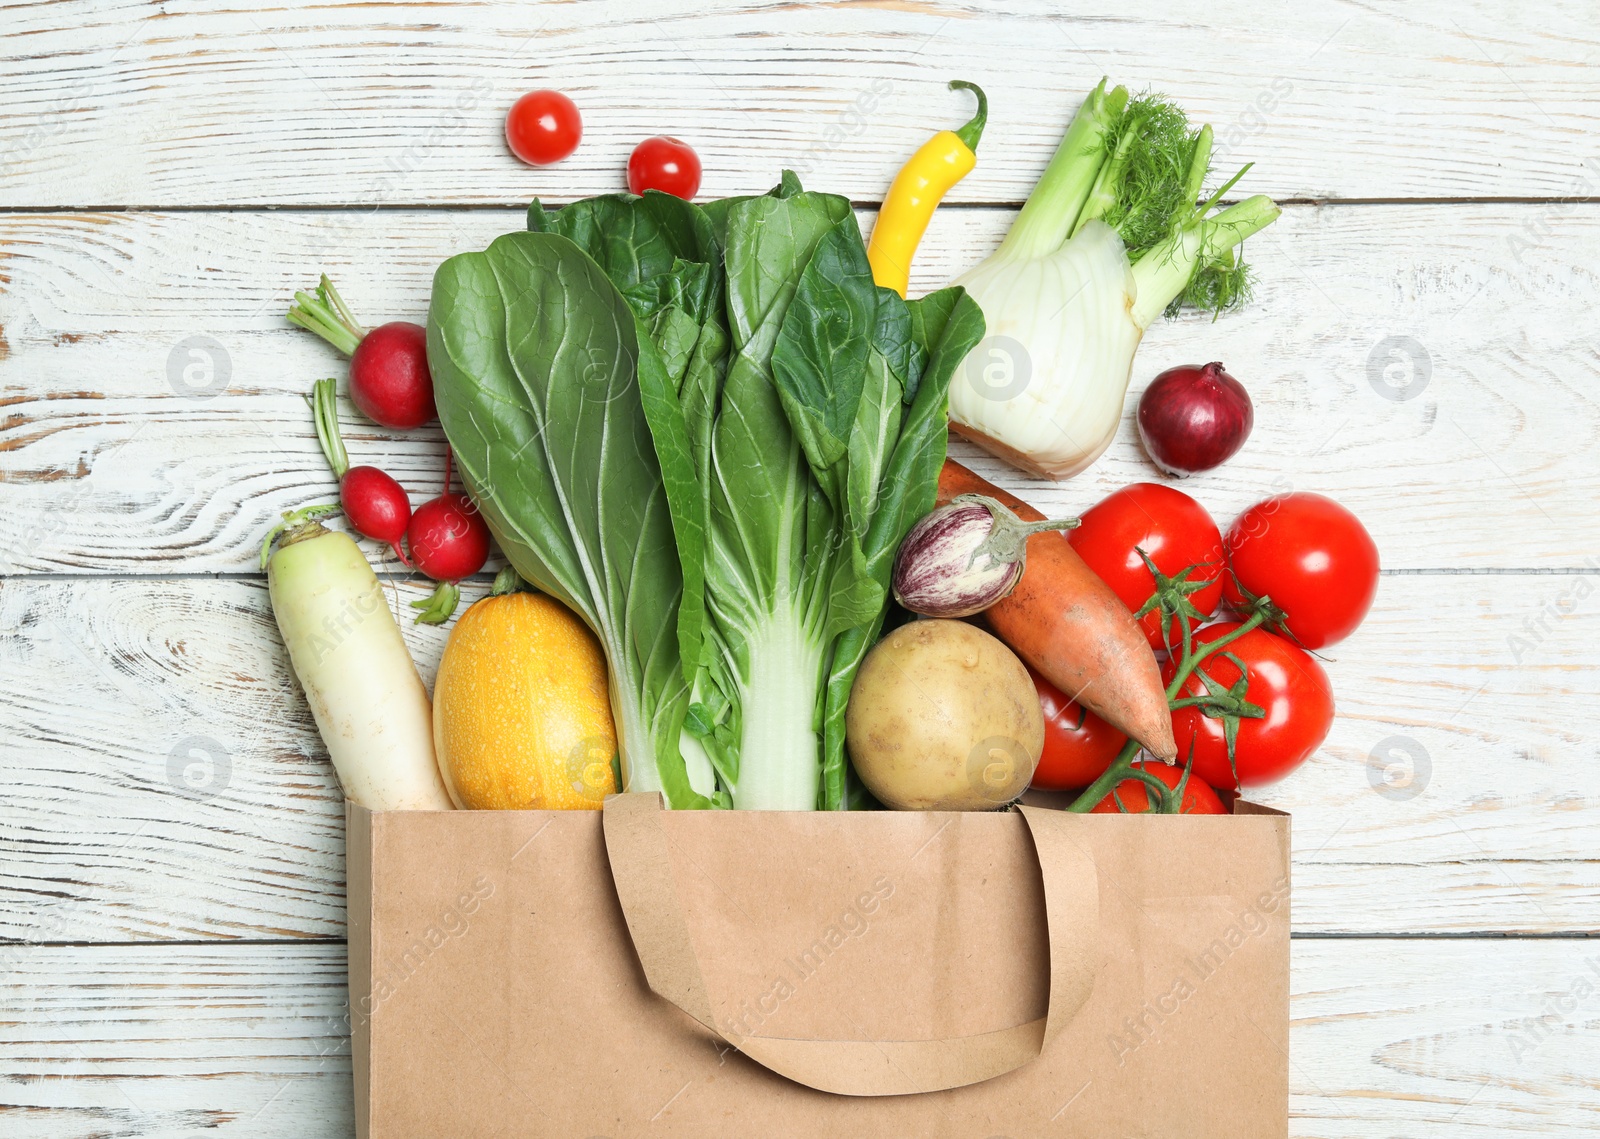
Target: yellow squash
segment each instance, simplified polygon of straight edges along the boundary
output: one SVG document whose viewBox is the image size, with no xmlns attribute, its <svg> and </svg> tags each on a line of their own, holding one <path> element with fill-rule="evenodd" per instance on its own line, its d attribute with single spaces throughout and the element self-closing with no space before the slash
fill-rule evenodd
<svg viewBox="0 0 1600 1139">
<path fill-rule="evenodd" d="M 437 676 L 434 697 L 434 745 L 446 786 L 457 807 L 468 809 L 599 809 L 605 796 L 617 791 L 617 744 L 607 691 L 607 676 L 602 650 L 592 633 L 570 610 L 544 594 L 518 592 L 482 599 L 461 615 L 449 638 Z"/>
</svg>

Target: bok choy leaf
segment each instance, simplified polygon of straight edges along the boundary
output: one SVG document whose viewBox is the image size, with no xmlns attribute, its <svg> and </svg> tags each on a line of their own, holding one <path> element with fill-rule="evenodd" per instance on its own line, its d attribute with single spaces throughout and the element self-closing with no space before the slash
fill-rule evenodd
<svg viewBox="0 0 1600 1139">
<path fill-rule="evenodd" d="M 696 641 L 693 618 L 680 628 L 683 568 L 703 560 L 692 533 L 675 533 L 661 467 L 641 396 L 641 348 L 632 311 L 592 258 L 564 237 L 519 232 L 498 238 L 486 252 L 457 255 L 436 272 L 429 322 L 429 359 L 441 419 L 467 485 L 507 558 L 524 578 L 570 607 L 595 630 L 607 656 L 612 706 L 626 785 L 638 790 L 661 789 L 674 807 L 710 806 L 714 782 L 708 763 L 685 761 L 678 744 L 691 693 L 681 662 L 680 638 Z M 685 456 L 668 456 L 681 483 L 694 486 L 693 472 L 679 469 Z"/>
<path fill-rule="evenodd" d="M 983 333 L 982 313 L 958 287 L 910 303 L 874 284 L 855 216 L 846 198 L 808 192 L 788 173 L 772 193 L 696 206 L 661 194 L 613 195 L 528 213 L 530 233 L 500 239 L 486 253 L 451 259 L 436 279 L 429 343 L 443 424 L 492 528 L 520 572 L 574 607 L 596 630 L 609 656 L 627 786 L 665 789 L 671 805 L 784 809 L 841 808 L 848 802 L 842 714 L 857 667 L 883 625 L 893 553 L 911 523 L 932 507 L 944 455 L 950 375 Z M 628 575 L 592 572 L 627 558 Z"/>
</svg>

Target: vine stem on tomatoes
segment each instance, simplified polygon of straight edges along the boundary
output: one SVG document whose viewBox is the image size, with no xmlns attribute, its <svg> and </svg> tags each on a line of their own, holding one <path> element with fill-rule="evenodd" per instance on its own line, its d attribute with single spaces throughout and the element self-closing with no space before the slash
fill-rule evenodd
<svg viewBox="0 0 1600 1139">
<path fill-rule="evenodd" d="M 368 465 L 351 466 L 338 423 L 336 380 L 327 378 L 315 382 L 310 400 L 319 444 L 340 487 L 340 504 L 353 529 L 361 535 L 388 544 L 403 565 L 412 565 L 399 545 L 412 514 L 408 496 L 397 481 L 379 468 Z"/>
<path fill-rule="evenodd" d="M 1122 783 L 1132 778 L 1145 783 L 1152 802 L 1158 804 L 1157 813 L 1178 813 L 1183 796 L 1153 774 L 1135 766 L 1134 761 L 1140 750 L 1138 742 L 1130 739 L 1110 765 L 1066 810 L 1078 813 L 1088 813 Z M 1182 655 L 1166 691 L 1168 702 L 1172 706 L 1183 686 L 1202 662 L 1265 622 L 1265 613 L 1258 609 L 1235 629 L 1196 648 L 1192 632 L 1186 622 L 1180 622 L 1183 632 Z M 1215 695 L 1184 699 L 1184 706 L 1229 706 L 1228 701 Z M 1231 706 L 1233 715 L 1250 716 L 1252 707 L 1236 699 Z M 1254 715 L 1261 715 L 1260 709 L 1254 709 Z"/>
</svg>

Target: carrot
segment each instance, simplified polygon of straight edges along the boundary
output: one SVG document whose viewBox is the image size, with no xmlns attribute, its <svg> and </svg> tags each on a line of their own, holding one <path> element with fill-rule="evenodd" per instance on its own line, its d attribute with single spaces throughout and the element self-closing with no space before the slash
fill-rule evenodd
<svg viewBox="0 0 1600 1139">
<path fill-rule="evenodd" d="M 1026 568 L 1014 592 L 979 615 L 990 630 L 1057 687 L 1166 762 L 1175 759 L 1176 751 L 1169 709 L 1155 656 L 1129 610 L 1073 549 L 1061 531 L 1045 531 L 1028 538 Z M 946 459 L 939 478 L 938 503 L 942 505 L 963 494 L 983 494 L 999 500 L 1025 521 L 1044 520 L 1043 514 L 954 461 Z"/>
</svg>

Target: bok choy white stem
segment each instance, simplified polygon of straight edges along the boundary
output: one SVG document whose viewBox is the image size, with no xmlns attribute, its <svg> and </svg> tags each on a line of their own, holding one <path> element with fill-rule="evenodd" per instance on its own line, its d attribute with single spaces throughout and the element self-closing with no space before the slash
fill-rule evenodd
<svg viewBox="0 0 1600 1139">
<path fill-rule="evenodd" d="M 958 279 L 984 309 L 988 333 L 951 387 L 952 425 L 959 433 L 1026 471 L 1061 480 L 1086 469 L 1108 446 L 1118 427 L 1135 352 L 1146 329 L 1160 313 L 1191 305 L 1220 312 L 1242 302 L 1247 290 L 1246 270 L 1234 247 L 1275 219 L 1280 211 L 1265 195 L 1254 196 L 1213 214 L 1212 209 L 1248 166 L 1198 205 L 1211 158 L 1212 129 L 1191 130 L 1182 110 L 1158 96 L 1131 98 L 1123 86 L 1106 91 L 1104 79 L 1081 106 L 1044 174 L 997 252 Z"/>
</svg>

